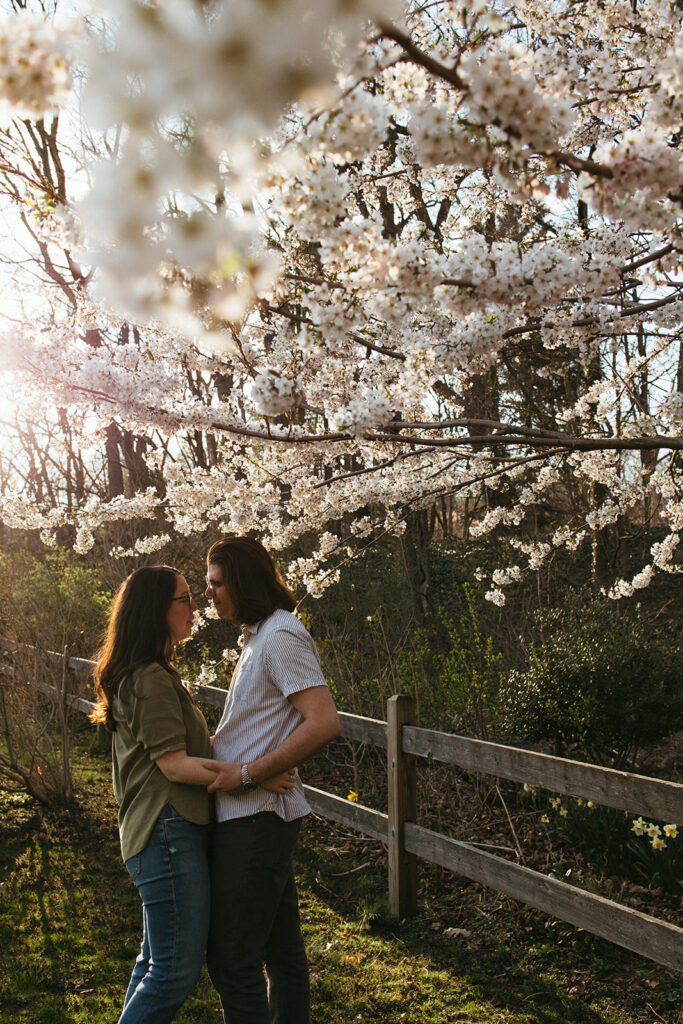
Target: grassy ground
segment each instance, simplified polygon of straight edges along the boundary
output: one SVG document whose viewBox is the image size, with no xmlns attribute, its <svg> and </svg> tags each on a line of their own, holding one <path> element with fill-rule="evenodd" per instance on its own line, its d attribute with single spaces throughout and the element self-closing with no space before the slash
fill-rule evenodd
<svg viewBox="0 0 683 1024">
<path fill-rule="evenodd" d="M 421 914 L 411 922 L 392 922 L 386 914 L 386 873 L 381 845 L 315 818 L 309 822 L 298 854 L 301 904 L 312 978 L 314 1024 L 354 1021 L 377 1024 L 447 1024 L 462 1022 L 521 1024 L 655 1024 L 680 1024 L 680 976 L 433 866 L 421 865 Z M 27 796 L 0 794 L 3 827 L 0 839 L 0 1021 L 15 1024 L 109 1024 L 116 1020 L 139 940 L 140 902 L 120 860 L 107 756 L 82 753 L 77 768 L 79 803 L 69 811 L 46 811 Z M 220 1023 L 218 1001 L 205 974 L 196 992 L 177 1017 L 179 1024 Z"/>
</svg>

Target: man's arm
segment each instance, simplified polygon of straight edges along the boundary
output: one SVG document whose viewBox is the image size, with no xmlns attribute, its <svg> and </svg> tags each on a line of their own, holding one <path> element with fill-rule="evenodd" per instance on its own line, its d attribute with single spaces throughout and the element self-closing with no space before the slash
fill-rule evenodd
<svg viewBox="0 0 683 1024">
<path fill-rule="evenodd" d="M 235 768 L 231 762 L 212 761 L 208 762 L 199 757 L 187 755 L 185 748 L 174 751 L 168 752 L 156 759 L 157 766 L 169 781 L 204 786 L 209 786 L 215 780 L 215 769 L 228 770 Z M 268 778 L 268 788 L 275 792 L 286 793 L 294 786 L 294 773 L 276 773 Z M 214 770 L 208 770 L 206 765 L 211 765 Z"/>
<path fill-rule="evenodd" d="M 260 784 L 300 764 L 341 733 L 341 726 L 334 702 L 327 686 L 320 685 L 294 693 L 288 699 L 304 719 L 283 742 L 279 747 L 249 763 L 249 776 L 255 783 Z M 215 774 L 214 780 L 208 788 L 210 792 L 218 790 L 229 793 L 242 792 L 240 765 L 223 762 L 202 761 L 203 766 Z"/>
</svg>

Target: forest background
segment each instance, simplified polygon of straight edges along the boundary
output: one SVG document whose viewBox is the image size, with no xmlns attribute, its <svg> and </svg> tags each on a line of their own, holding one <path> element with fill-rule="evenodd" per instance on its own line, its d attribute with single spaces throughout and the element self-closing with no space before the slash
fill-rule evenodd
<svg viewBox="0 0 683 1024">
<path fill-rule="evenodd" d="M 206 549 L 219 534 L 250 532 L 271 548 L 294 588 L 341 710 L 383 718 L 390 693 L 412 694 L 420 724 L 675 779 L 681 773 L 681 570 L 683 377 L 681 205 L 683 201 L 683 40 L 680 3 L 668 0 L 323 2 L 246 0 L 213 4 L 110 2 L 103 11 L 9 0 L 0 25 L 0 189 L 3 217 L 2 447 L 0 451 L 0 595 L 7 670 L 2 677 L 0 775 L 47 803 L 74 797 L 68 757 L 51 711 L 18 681 L 36 669 L 13 642 L 92 657 L 115 588 L 132 568 L 149 561 L 174 563 L 201 594 Z M 633 816 L 464 777 L 426 773 L 421 784 L 432 822 L 482 842 L 501 813 L 513 855 L 522 830 L 543 866 L 576 850 L 588 871 L 641 887 L 668 918 L 679 913 L 683 843 L 672 822 L 642 822 Z M 227 686 L 238 639 L 205 615 L 181 659 L 187 678 Z M 348 743 L 334 749 L 314 770 L 368 804 L 382 806 L 382 764 Z"/>
</svg>

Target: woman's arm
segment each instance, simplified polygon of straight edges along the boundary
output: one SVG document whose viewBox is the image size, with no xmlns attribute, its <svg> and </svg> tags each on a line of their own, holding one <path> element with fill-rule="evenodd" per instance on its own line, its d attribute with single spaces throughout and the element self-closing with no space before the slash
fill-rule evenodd
<svg viewBox="0 0 683 1024">
<path fill-rule="evenodd" d="M 156 759 L 156 764 L 169 781 L 197 785 L 208 786 L 215 781 L 216 774 L 202 766 L 205 759 L 188 755 L 184 749 L 169 751 Z M 295 772 L 291 770 L 281 773 L 273 778 L 268 779 L 266 788 L 279 793 L 286 793 L 293 787 L 295 779 Z M 220 768 L 228 768 L 229 762 L 213 762 Z"/>
</svg>

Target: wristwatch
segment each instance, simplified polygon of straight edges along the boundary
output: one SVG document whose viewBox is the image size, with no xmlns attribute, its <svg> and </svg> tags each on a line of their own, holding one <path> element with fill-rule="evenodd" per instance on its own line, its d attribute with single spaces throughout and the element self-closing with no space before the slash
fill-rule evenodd
<svg viewBox="0 0 683 1024">
<path fill-rule="evenodd" d="M 241 764 L 241 778 L 243 789 L 246 791 L 250 791 L 256 788 L 258 784 L 251 779 L 249 775 L 247 762 L 246 763 Z"/>
</svg>

